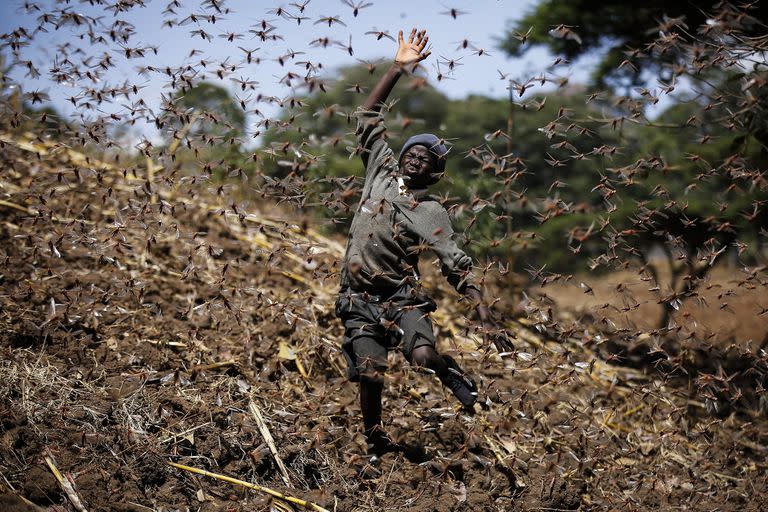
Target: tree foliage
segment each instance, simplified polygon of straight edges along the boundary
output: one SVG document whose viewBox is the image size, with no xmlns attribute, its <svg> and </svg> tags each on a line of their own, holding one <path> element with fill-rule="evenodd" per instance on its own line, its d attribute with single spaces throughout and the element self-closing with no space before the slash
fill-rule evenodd
<svg viewBox="0 0 768 512">
<path fill-rule="evenodd" d="M 183 166 L 204 160 L 207 172 L 221 174 L 222 165 L 228 163 L 234 165 L 242 156 L 240 151 L 245 131 L 246 113 L 226 88 L 212 82 L 199 82 L 194 85 L 177 90 L 170 100 L 164 104 L 163 114 L 157 123 L 166 133 L 167 145 L 173 149 L 173 159 L 178 161 Z M 181 148 L 177 153 L 177 147 Z"/>
<path fill-rule="evenodd" d="M 205 138 L 220 138 L 241 137 L 245 130 L 245 114 L 235 101 L 231 94 L 222 86 L 209 82 L 199 82 L 189 89 L 177 91 L 174 98 L 175 106 L 186 114 L 195 117 L 193 125 L 188 133 L 192 136 L 199 136 Z"/>
<path fill-rule="evenodd" d="M 662 43 L 668 39 L 674 40 L 686 33 L 695 33 L 711 22 L 712 4 L 679 0 L 653 0 L 637 3 L 612 0 L 597 2 L 590 0 L 577 0 L 565 2 L 554 0 L 544 0 L 539 2 L 519 20 L 509 24 L 507 33 L 500 39 L 500 48 L 511 56 L 520 56 L 535 46 L 543 46 L 553 53 L 573 60 L 593 52 L 601 53 L 601 58 L 593 73 L 594 83 L 598 86 L 640 85 L 652 76 L 667 81 L 671 80 L 672 72 L 667 65 L 684 63 L 691 56 L 681 47 L 665 47 Z M 765 33 L 764 20 L 768 19 L 768 2 L 753 2 L 749 10 L 744 12 L 741 20 L 747 35 Z"/>
</svg>

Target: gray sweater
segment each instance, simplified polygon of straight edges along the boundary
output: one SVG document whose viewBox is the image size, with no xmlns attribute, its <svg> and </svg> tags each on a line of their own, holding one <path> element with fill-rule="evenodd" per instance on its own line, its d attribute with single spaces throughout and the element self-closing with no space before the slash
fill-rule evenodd
<svg viewBox="0 0 768 512">
<path fill-rule="evenodd" d="M 341 287 L 376 294 L 393 290 L 409 282 L 414 286 L 419 277 L 418 261 L 420 252 L 429 249 L 439 257 L 443 274 L 457 291 L 462 292 L 471 281 L 472 259 L 452 240 L 453 232 L 448 213 L 442 205 L 427 194 L 427 189 L 407 189 L 400 176 L 397 158 L 384 139 L 385 128 L 382 115 L 375 112 L 357 111 L 358 121 L 356 133 L 358 146 L 365 168 L 365 179 L 361 199 L 351 225 L 341 278 Z"/>
</svg>

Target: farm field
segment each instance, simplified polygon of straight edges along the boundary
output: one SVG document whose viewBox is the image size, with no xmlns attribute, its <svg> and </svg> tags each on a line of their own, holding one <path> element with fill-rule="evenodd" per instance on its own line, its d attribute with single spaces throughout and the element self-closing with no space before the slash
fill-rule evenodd
<svg viewBox="0 0 768 512">
<path fill-rule="evenodd" d="M 169 461 L 254 483 L 332 510 L 643 510 L 652 509 L 760 510 L 766 490 L 766 420 L 757 377 L 741 399 L 721 393 L 730 384 L 699 375 L 666 377 L 651 366 L 626 367 L 602 351 L 600 323 L 581 320 L 581 329 L 565 335 L 551 327 L 535 328 L 536 318 L 506 310 L 505 325 L 515 337 L 515 352 L 502 357 L 481 347 L 455 294 L 426 272 L 440 306 L 435 318 L 443 350 L 456 356 L 479 379 L 481 399 L 473 416 L 460 411 L 435 378 L 414 372 L 394 353 L 385 391 L 385 426 L 394 438 L 414 448 L 406 453 L 385 455 L 377 475 L 361 477 L 364 449 L 356 387 L 345 380 L 339 348 L 342 327 L 333 316 L 334 272 L 342 243 L 292 223 L 289 211 L 275 208 L 255 212 L 246 220 L 218 213 L 217 196 L 198 196 L 198 208 L 178 208 L 168 235 L 158 231 L 151 251 L 144 251 L 145 228 L 135 215 L 121 229 L 122 251 L 111 247 L 103 256 L 66 241 L 57 243 L 59 255 L 17 243 L 22 226 L 40 248 L 55 237 L 56 216 L 83 209 L 96 186 L 87 180 L 50 200 L 53 223 L 36 221 L 26 210 L 24 189 L 33 174 L 47 171 L 55 181 L 55 166 L 35 164 L 34 151 L 7 143 L 3 159 L 17 170 L 2 183 L 8 195 L 0 211 L 0 234 L 8 263 L 3 267 L 0 352 L 0 472 L 9 510 L 26 510 L 17 496 L 48 510 L 73 510 L 73 494 L 90 510 L 285 510 L 293 506 L 265 494 L 172 467 Z M 756 338 L 766 325 L 757 313 L 760 296 L 738 295 L 720 323 L 709 323 L 706 312 L 692 310 L 691 317 L 722 340 Z M 617 301 L 610 291 L 615 275 L 593 282 L 594 298 L 569 284 L 542 288 L 559 302 L 555 312 L 562 327 L 603 301 Z M 103 179 L 114 182 L 115 201 L 129 198 L 137 184 L 119 185 L 120 176 L 108 175 Z M 720 268 L 713 275 L 713 290 L 725 290 L 734 276 Z M 83 218 L 95 222 L 113 214 L 108 207 L 93 205 Z M 281 471 L 258 425 L 268 429 L 286 471 Z M 69 493 L 58 483 L 48 461 L 70 480 Z M 729 406 L 713 411 L 706 402 L 714 397 Z M 539 291 L 530 289 L 530 301 L 545 301 Z M 312 246 L 312 264 L 299 255 Z M 755 368 L 765 364 L 765 353 L 754 360 Z"/>
<path fill-rule="evenodd" d="M 766 511 L 768 500 L 768 2 L 655 2 L 527 0 L 424 1 L 308 0 L 7 0 L 0 3 L 0 512 L 529 512 Z"/>
</svg>

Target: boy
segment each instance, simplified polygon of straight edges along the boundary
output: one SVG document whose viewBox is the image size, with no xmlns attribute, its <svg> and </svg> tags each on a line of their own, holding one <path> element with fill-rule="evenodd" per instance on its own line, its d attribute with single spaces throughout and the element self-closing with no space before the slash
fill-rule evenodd
<svg viewBox="0 0 768 512">
<path fill-rule="evenodd" d="M 451 284 L 474 303 L 485 333 L 496 328 L 487 309 L 481 305 L 481 291 L 470 282 L 472 261 L 451 238 L 453 232 L 447 211 L 440 203 L 427 195 L 427 187 L 437 182 L 444 171 L 447 148 L 434 134 L 423 134 L 408 138 L 397 159 L 386 142 L 380 109 L 406 66 L 414 66 L 429 56 L 426 32 L 413 29 L 406 43 L 400 30 L 399 46 L 394 63 L 380 80 L 358 112 L 357 138 L 366 170 L 362 196 L 351 226 L 341 276 L 341 288 L 335 311 L 345 325 L 344 351 L 350 380 L 359 382 L 362 414 L 370 454 L 376 460 L 384 453 L 399 449 L 384 433 L 381 423 L 381 398 L 384 372 L 387 366 L 387 349 L 399 348 L 410 364 L 426 368 L 435 373 L 467 409 L 471 409 L 477 398 L 477 389 L 473 380 L 464 374 L 451 357 L 437 354 L 429 313 L 436 307 L 433 301 L 420 293 L 418 278 L 418 261 L 421 248 L 427 248 L 439 256 L 443 273 Z M 510 350 L 509 340 L 503 334 L 493 339 L 499 350 Z"/>
</svg>

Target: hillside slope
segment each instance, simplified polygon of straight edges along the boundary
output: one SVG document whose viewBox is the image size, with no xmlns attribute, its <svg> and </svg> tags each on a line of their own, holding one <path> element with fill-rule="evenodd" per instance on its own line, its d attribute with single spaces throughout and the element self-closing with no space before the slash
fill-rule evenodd
<svg viewBox="0 0 768 512">
<path fill-rule="evenodd" d="M 77 496 L 88 510 L 290 510 L 291 505 L 264 494 L 168 466 L 171 461 L 252 482 L 333 510 L 640 510 L 657 509 L 758 510 L 766 497 L 767 422 L 764 415 L 739 409 L 712 417 L 700 390 L 671 385 L 655 373 L 611 364 L 592 347 L 602 344 L 604 334 L 565 311 L 552 318 L 507 317 L 504 324 L 515 336 L 516 352 L 503 358 L 482 347 L 456 294 L 427 272 L 440 307 L 435 316 L 443 350 L 455 354 L 480 381 L 481 404 L 473 417 L 460 411 L 435 378 L 416 373 L 395 353 L 385 392 L 385 423 L 392 436 L 424 452 L 386 456 L 374 479 L 360 476 L 364 449 L 356 386 L 346 381 L 339 346 L 342 325 L 332 315 L 342 243 L 300 226 L 287 209 L 264 203 L 247 215 L 224 193 L 193 177 L 168 176 L 151 165 L 124 169 L 91 159 L 71 148 L 2 136 L 0 207 L 0 485 L 5 493 L 54 510 L 74 510 Z M 46 458 L 71 480 L 67 493 L 57 481 Z M 265 426 L 286 469 L 281 471 L 262 433 Z M 570 333 L 554 340 L 553 323 Z"/>
</svg>

